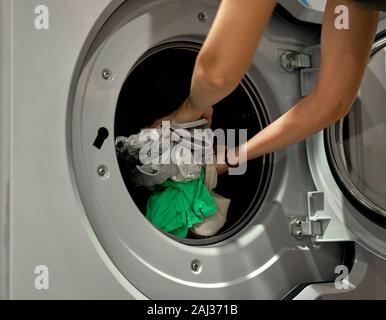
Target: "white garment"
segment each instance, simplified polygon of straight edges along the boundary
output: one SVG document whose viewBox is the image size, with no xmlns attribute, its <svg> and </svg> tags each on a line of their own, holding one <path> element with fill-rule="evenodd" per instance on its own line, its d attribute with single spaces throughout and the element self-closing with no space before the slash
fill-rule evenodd
<svg viewBox="0 0 386 320">
<path fill-rule="evenodd" d="M 117 154 L 120 158 L 129 162 L 141 162 L 141 165 L 136 165 L 130 174 L 131 181 L 136 185 L 150 188 L 154 186 L 162 183 L 169 179 L 178 182 L 184 182 L 194 180 L 200 177 L 203 165 L 199 158 L 195 158 L 196 154 L 205 156 L 213 154 L 213 134 L 209 127 L 208 120 L 201 119 L 193 122 L 182 124 L 174 124 L 164 130 L 161 128 L 148 129 L 143 129 L 137 134 L 132 135 L 128 137 L 117 137 L 116 142 L 116 150 Z M 202 135 L 198 135 L 199 129 L 206 129 Z"/>
<path fill-rule="evenodd" d="M 205 185 L 208 189 L 213 197 L 216 204 L 218 208 L 218 210 L 215 214 L 205 218 L 205 219 L 202 223 L 196 224 L 191 228 L 191 232 L 197 235 L 207 237 L 215 235 L 224 225 L 226 221 L 229 207 L 231 200 L 223 197 L 212 190 L 217 186 L 217 171 L 215 165 L 206 165 L 205 170 Z"/>
</svg>

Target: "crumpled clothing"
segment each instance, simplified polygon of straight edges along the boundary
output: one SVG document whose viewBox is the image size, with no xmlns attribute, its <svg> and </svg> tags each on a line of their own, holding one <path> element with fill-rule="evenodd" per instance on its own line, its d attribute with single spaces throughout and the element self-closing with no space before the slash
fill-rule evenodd
<svg viewBox="0 0 386 320">
<path fill-rule="evenodd" d="M 177 182 L 168 180 L 161 185 L 150 197 L 148 202 L 146 216 L 151 223 L 166 232 L 182 238 L 186 237 L 190 228 L 195 224 L 203 222 L 205 218 L 210 216 L 216 213 L 218 209 L 216 204 L 212 196 L 204 184 L 204 172 L 202 171 L 199 179 L 187 182 Z"/>
<path fill-rule="evenodd" d="M 163 183 L 169 179 L 178 182 L 195 180 L 193 179 L 199 179 L 205 158 L 198 159 L 197 154 L 205 157 L 213 155 L 213 134 L 206 119 L 202 119 L 193 122 L 181 124 L 173 124 L 168 131 L 163 128 L 153 129 L 142 129 L 140 133 L 126 137 L 117 137 L 116 142 L 116 150 L 119 157 L 131 163 L 141 163 L 136 164 L 130 175 L 131 181 L 136 185 L 150 188 Z M 202 136 L 195 134 L 194 129 L 207 129 Z"/>
<path fill-rule="evenodd" d="M 212 236 L 218 233 L 221 228 L 225 225 L 227 219 L 227 215 L 229 207 L 231 200 L 223 197 L 212 190 L 217 186 L 217 171 L 215 165 L 207 165 L 205 168 L 205 185 L 208 189 L 214 200 L 218 208 L 215 214 L 205 218 L 203 222 L 196 224 L 191 228 L 191 232 L 196 235 L 207 237 Z"/>
</svg>

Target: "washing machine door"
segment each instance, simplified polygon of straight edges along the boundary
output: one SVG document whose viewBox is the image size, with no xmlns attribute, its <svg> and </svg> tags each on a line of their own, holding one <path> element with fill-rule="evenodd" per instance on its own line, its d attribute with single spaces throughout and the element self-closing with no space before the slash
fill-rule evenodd
<svg viewBox="0 0 386 320">
<path fill-rule="evenodd" d="M 354 240 L 379 256 L 386 258 L 386 172 L 383 167 L 386 162 L 386 111 L 384 102 L 386 98 L 386 36 L 384 32 L 375 42 L 369 64 L 358 96 L 348 116 L 308 140 L 307 145 L 309 162 L 314 180 L 318 191 L 309 193 L 309 218 L 311 222 L 320 225 L 322 230 L 316 237 L 317 241 L 335 241 Z"/>
</svg>

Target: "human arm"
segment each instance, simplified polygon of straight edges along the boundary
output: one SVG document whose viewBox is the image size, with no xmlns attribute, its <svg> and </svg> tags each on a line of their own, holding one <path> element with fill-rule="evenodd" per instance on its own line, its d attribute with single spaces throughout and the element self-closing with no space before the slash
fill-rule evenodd
<svg viewBox="0 0 386 320">
<path fill-rule="evenodd" d="M 178 110 L 171 115 L 159 120 L 171 120 L 177 122 L 187 122 L 195 120 L 202 116 L 210 118 L 212 106 L 230 94 L 239 84 L 251 63 L 255 51 L 276 4 L 277 0 L 222 0 L 213 24 L 199 53 L 196 61 L 192 78 L 190 94 Z"/>
<path fill-rule="evenodd" d="M 317 84 L 309 96 L 303 99 L 291 109 L 251 139 L 236 152 L 247 152 L 247 158 L 252 159 L 277 150 L 304 139 L 344 117 L 350 110 L 358 91 L 367 65 L 379 17 L 379 12 L 359 5 L 349 0 L 329 0 L 326 8 L 322 32 L 321 45 L 321 67 Z M 335 28 L 335 8 L 339 5 L 345 5 L 349 8 L 350 20 L 350 26 L 348 30 L 339 30 Z M 232 161 L 237 163 L 237 158 Z"/>
</svg>

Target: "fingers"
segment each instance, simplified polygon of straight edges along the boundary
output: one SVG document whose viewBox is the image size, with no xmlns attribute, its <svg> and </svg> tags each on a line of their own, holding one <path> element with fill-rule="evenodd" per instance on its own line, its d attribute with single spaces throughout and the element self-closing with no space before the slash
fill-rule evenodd
<svg viewBox="0 0 386 320">
<path fill-rule="evenodd" d="M 152 123 L 151 128 L 159 128 L 163 121 L 170 121 L 170 123 L 186 123 L 191 122 L 197 120 L 201 118 L 205 118 L 211 126 L 213 111 L 213 107 L 210 107 L 203 113 L 194 109 L 190 104 L 188 98 L 178 109 L 169 115 L 162 118 L 158 119 Z"/>
<path fill-rule="evenodd" d="M 225 164 L 216 164 L 216 169 L 218 177 L 219 176 L 225 173 L 229 170 L 228 166 Z"/>
<path fill-rule="evenodd" d="M 158 119 L 155 121 L 153 123 L 150 127 L 151 128 L 159 128 L 161 125 L 163 121 L 168 121 L 173 122 L 174 114 L 174 113 L 171 114 L 162 118 Z"/>
</svg>

